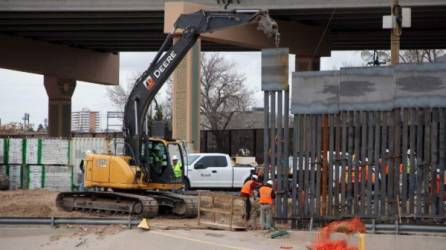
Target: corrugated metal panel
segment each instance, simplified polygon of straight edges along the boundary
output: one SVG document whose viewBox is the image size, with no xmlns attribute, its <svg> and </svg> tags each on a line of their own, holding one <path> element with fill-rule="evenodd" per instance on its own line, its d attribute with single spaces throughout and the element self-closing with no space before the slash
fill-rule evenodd
<svg viewBox="0 0 446 250">
<path fill-rule="evenodd" d="M 9 186 L 9 189 L 12 190 L 18 189 L 22 187 L 22 165 L 8 165 Z"/>
<path fill-rule="evenodd" d="M 74 138 L 71 140 L 70 155 L 70 165 L 74 166 L 75 179 L 75 183 L 79 183 L 77 172 L 78 174 L 80 171 L 79 165 L 84 156 L 84 153 L 88 150 L 93 151 L 96 153 L 108 153 L 108 148 L 112 148 L 112 145 L 109 146 L 105 138 Z"/>
<path fill-rule="evenodd" d="M 111 148 L 112 154 L 117 155 L 124 155 L 124 147 L 125 143 L 124 138 L 114 138 L 113 141 L 111 145 Z"/>
<path fill-rule="evenodd" d="M 23 186 L 29 189 L 35 189 L 42 188 L 43 186 L 43 180 L 44 174 L 43 170 L 44 166 L 40 165 L 28 165 L 24 166 L 23 182 Z"/>
<path fill-rule="evenodd" d="M 73 182 L 73 170 L 72 166 L 45 166 L 44 175 L 44 188 L 48 190 L 55 191 L 71 191 Z"/>
<path fill-rule="evenodd" d="M 276 48 L 272 49 L 262 49 L 262 91 L 271 91 L 288 90 L 289 74 L 289 57 L 289 48 Z"/>
<path fill-rule="evenodd" d="M 0 165 L 0 175 L 7 175 L 7 165 Z"/>
<path fill-rule="evenodd" d="M 54 164 L 65 165 L 69 164 L 69 140 L 63 139 L 42 139 L 42 164 Z"/>
<path fill-rule="evenodd" d="M 8 140 L 8 151 L 7 149 L 8 155 L 8 164 L 21 164 L 22 162 L 23 139 L 21 138 L 11 138 L 9 139 Z"/>
<path fill-rule="evenodd" d="M 294 114 L 306 114 L 329 113 L 333 113 L 338 112 L 339 88 L 339 71 L 323 71 L 313 72 L 297 72 L 293 73 L 292 86 L 292 101 L 291 112 Z"/>
<path fill-rule="evenodd" d="M 0 139 L 0 164 L 3 164 L 7 162 L 5 160 L 6 156 L 5 158 L 6 150 L 6 146 L 5 139 L 1 138 Z"/>
<path fill-rule="evenodd" d="M 24 156 L 25 158 L 23 163 L 30 164 L 39 164 L 40 154 L 39 156 L 40 151 L 40 147 L 39 142 L 40 144 L 40 139 L 36 138 L 27 138 L 25 141 L 25 149 Z"/>
<path fill-rule="evenodd" d="M 446 64 L 402 64 L 395 67 L 396 92 L 395 101 L 395 106 L 400 107 L 446 107 Z"/>
<path fill-rule="evenodd" d="M 339 110 L 391 110 L 393 107 L 393 100 L 395 93 L 395 84 L 393 78 L 393 67 L 361 67 L 357 68 L 342 68 L 340 72 Z"/>
</svg>

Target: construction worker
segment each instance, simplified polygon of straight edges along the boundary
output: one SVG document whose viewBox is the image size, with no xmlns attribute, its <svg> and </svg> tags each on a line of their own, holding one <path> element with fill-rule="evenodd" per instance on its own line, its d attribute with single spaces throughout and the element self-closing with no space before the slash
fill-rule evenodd
<svg viewBox="0 0 446 250">
<path fill-rule="evenodd" d="M 178 157 L 175 155 L 173 155 L 172 158 L 172 165 L 173 171 L 175 178 L 181 178 L 183 174 L 183 169 L 182 164 L 178 161 Z"/>
<path fill-rule="evenodd" d="M 80 171 L 79 170 L 78 175 L 79 191 L 83 191 L 85 190 L 84 185 L 84 178 L 85 168 L 84 159 L 85 159 L 87 155 L 92 154 L 92 152 L 91 150 L 87 150 L 84 152 L 83 159 L 81 159 L 79 167 Z"/>
<path fill-rule="evenodd" d="M 262 184 L 258 182 L 258 176 L 256 175 L 252 175 L 250 179 L 251 180 L 246 181 L 241 190 L 241 197 L 245 197 L 245 220 L 248 221 L 249 221 L 251 212 L 251 203 L 250 199 L 253 193 L 254 189 L 258 188 L 258 187 Z"/>
<path fill-rule="evenodd" d="M 267 230 L 271 228 L 272 226 L 272 210 L 273 202 L 275 198 L 275 194 L 273 188 L 272 189 L 273 184 L 273 180 L 268 180 L 266 184 L 260 187 L 259 192 L 260 214 L 260 224 L 262 228 Z"/>
<path fill-rule="evenodd" d="M 158 172 L 159 171 L 161 171 L 162 163 L 162 159 L 161 155 L 160 150 L 158 147 L 154 147 L 151 151 L 150 155 L 152 163 L 157 168 L 159 168 Z"/>
</svg>

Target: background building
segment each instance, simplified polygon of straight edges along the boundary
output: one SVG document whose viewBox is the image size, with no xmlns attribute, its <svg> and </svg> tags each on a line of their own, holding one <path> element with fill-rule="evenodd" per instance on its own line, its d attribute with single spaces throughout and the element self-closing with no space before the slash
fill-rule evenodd
<svg viewBox="0 0 446 250">
<path fill-rule="evenodd" d="M 100 113 L 97 111 L 91 111 L 87 108 L 83 108 L 82 111 L 72 112 L 71 118 L 72 126 L 72 131 L 81 132 L 98 132 L 100 129 Z"/>
</svg>

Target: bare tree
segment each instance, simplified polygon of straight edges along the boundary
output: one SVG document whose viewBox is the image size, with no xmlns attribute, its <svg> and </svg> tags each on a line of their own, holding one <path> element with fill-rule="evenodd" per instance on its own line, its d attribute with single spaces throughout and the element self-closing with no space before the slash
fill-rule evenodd
<svg viewBox="0 0 446 250">
<path fill-rule="evenodd" d="M 140 74 L 135 73 L 133 77 L 131 77 L 125 87 L 121 84 L 116 86 L 111 87 L 107 89 L 107 95 L 110 100 L 119 110 L 123 111 L 128 98 Z M 157 118 L 162 117 L 167 120 L 171 120 L 171 94 L 172 82 L 170 77 L 165 84 L 159 92 L 155 100 L 155 101 L 161 108 L 156 109 L 154 105 L 153 110 L 154 113 L 158 112 Z M 153 108 L 149 108 L 149 112 L 150 114 Z"/>
<path fill-rule="evenodd" d="M 400 59 L 401 63 L 432 63 L 436 62 L 437 58 L 445 54 L 444 50 L 432 49 L 419 49 L 415 50 L 400 50 Z M 382 50 L 372 51 L 365 50 L 361 52 L 361 56 L 364 61 L 368 64 L 377 66 L 378 65 L 387 65 L 390 61 L 390 52 Z"/>
<path fill-rule="evenodd" d="M 253 102 L 253 94 L 243 84 L 245 80 L 245 76 L 235 71 L 235 64 L 226 60 L 221 54 L 215 53 L 203 53 L 201 60 L 201 76 L 200 80 L 201 86 L 201 96 L 200 111 L 203 117 L 201 127 L 212 131 L 217 141 L 217 147 L 221 150 L 223 141 L 222 137 L 224 132 L 227 128 L 236 112 L 246 111 Z M 163 117 L 166 120 L 170 120 L 172 116 L 172 82 L 170 78 L 160 91 L 161 95 L 157 96 L 159 106 L 162 107 L 153 111 L 157 118 Z M 123 110 L 128 97 L 134 85 L 136 77 L 128 82 L 132 82 L 125 88 L 120 85 L 110 88 L 107 94 L 109 98 L 119 109 Z"/>
<path fill-rule="evenodd" d="M 164 116 L 164 119 L 170 121 L 172 120 L 172 97 L 173 83 L 172 78 L 169 78 L 166 83 L 161 90 L 162 94 L 161 98 L 160 96 L 159 106 L 162 107 L 162 112 Z"/>
<path fill-rule="evenodd" d="M 128 97 L 136 82 L 137 77 L 138 79 L 138 74 L 135 73 L 129 80 L 127 84 L 121 84 L 111 87 L 107 88 L 107 95 L 111 102 L 121 111 L 123 111 Z"/>
<path fill-rule="evenodd" d="M 217 142 L 218 149 L 222 149 L 222 144 L 224 140 L 223 133 L 228 127 L 235 112 L 242 111 L 246 111 L 253 101 L 252 94 L 243 84 L 245 80 L 245 76 L 235 71 L 235 67 L 234 63 L 228 62 L 221 54 L 215 53 L 210 53 L 202 55 L 201 62 L 201 98 L 200 111 L 203 117 L 201 125 L 203 128 L 211 130 Z"/>
<path fill-rule="evenodd" d="M 400 53 L 400 59 L 402 63 L 432 63 L 436 62 L 437 58 L 445 53 L 444 52 L 443 50 L 429 49 L 423 49 L 421 50 L 405 50 Z"/>
</svg>

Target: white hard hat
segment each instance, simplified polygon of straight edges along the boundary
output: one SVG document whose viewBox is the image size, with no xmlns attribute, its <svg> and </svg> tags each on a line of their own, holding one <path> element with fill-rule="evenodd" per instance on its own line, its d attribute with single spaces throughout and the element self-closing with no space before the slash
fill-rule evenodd
<svg viewBox="0 0 446 250">
<path fill-rule="evenodd" d="M 175 155 L 173 155 L 172 158 L 172 160 L 178 160 L 178 157 Z"/>
<path fill-rule="evenodd" d="M 89 155 L 87 154 L 91 154 L 94 153 L 90 150 L 87 150 L 84 152 L 84 156 Z"/>
<path fill-rule="evenodd" d="M 273 181 L 272 180 L 269 180 L 268 179 L 267 184 L 272 186 L 273 185 Z"/>
<path fill-rule="evenodd" d="M 258 178 L 258 176 L 256 175 L 252 175 L 252 177 L 250 178 L 257 180 Z"/>
</svg>

